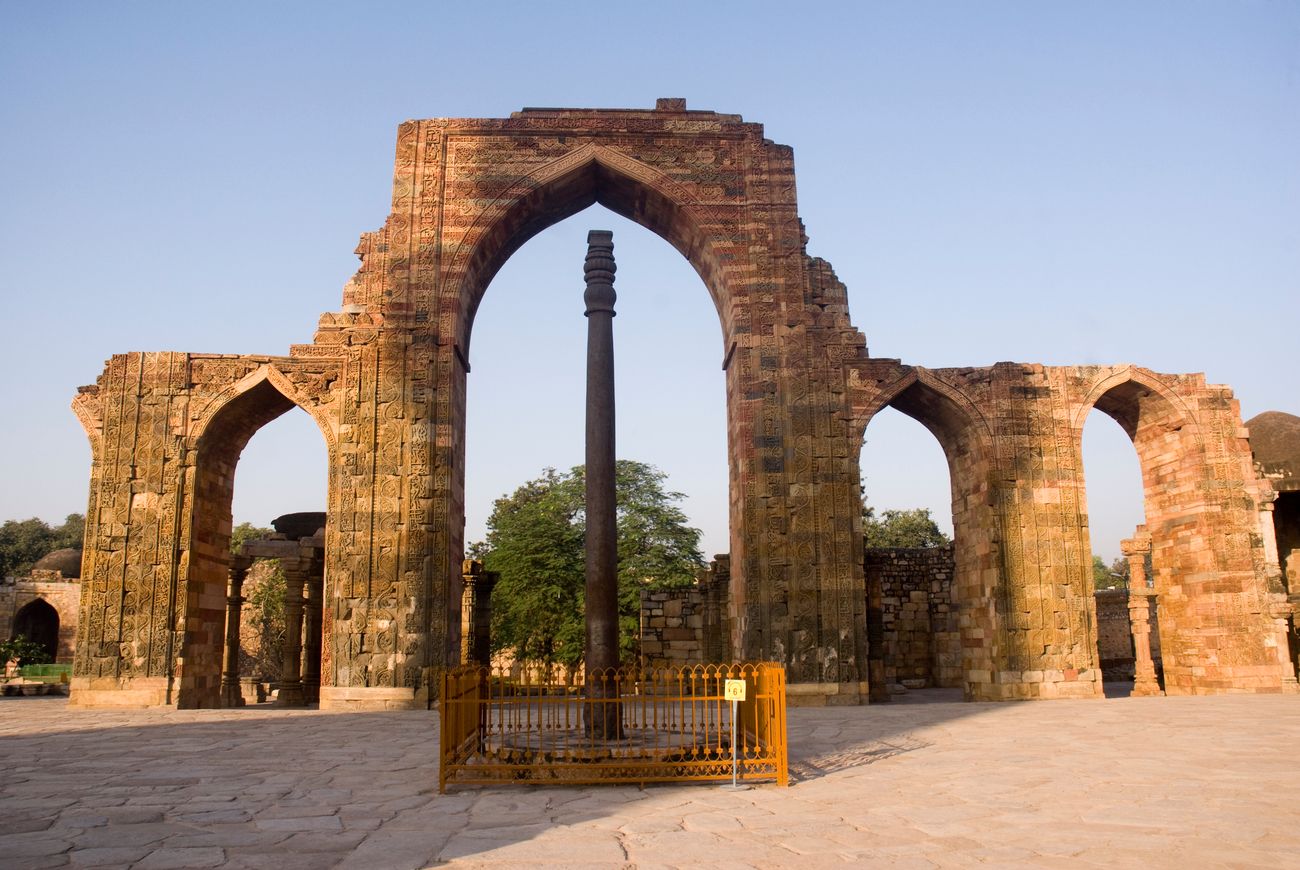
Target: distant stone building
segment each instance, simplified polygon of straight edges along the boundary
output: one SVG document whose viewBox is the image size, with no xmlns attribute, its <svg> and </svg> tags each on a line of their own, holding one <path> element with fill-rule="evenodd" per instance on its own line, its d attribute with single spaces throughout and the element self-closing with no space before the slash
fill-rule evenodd
<svg viewBox="0 0 1300 870">
<path fill-rule="evenodd" d="M 7 578 L 0 586 L 0 637 L 11 638 L 21 635 L 44 646 L 54 662 L 69 663 L 73 660 L 81 587 L 80 579 L 82 555 L 81 549 L 62 549 L 51 552 L 36 562 L 28 576 L 19 578 Z"/>
</svg>

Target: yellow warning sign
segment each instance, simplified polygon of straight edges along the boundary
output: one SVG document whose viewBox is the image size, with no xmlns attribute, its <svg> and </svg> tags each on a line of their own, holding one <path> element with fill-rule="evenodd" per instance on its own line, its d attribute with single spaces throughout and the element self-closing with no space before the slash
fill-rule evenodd
<svg viewBox="0 0 1300 870">
<path fill-rule="evenodd" d="M 742 701 L 746 700 L 746 681 L 742 679 L 726 679 L 724 689 L 724 699 L 732 701 Z"/>
</svg>

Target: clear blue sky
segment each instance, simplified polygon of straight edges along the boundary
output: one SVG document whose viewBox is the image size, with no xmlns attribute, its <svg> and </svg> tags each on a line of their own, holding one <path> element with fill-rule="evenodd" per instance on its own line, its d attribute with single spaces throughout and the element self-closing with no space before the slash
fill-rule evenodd
<svg viewBox="0 0 1300 870">
<path fill-rule="evenodd" d="M 115 351 L 280 352 L 311 337 L 318 313 L 338 307 L 359 233 L 382 225 L 389 201 L 395 128 L 407 117 L 499 117 L 524 106 L 651 107 L 658 96 L 684 96 L 692 108 L 740 113 L 795 150 L 800 201 L 812 253 L 829 259 L 849 288 L 851 313 L 874 354 L 934 367 L 1018 361 L 1066 364 L 1133 362 L 1168 372 L 1201 372 L 1236 389 L 1245 418 L 1268 408 L 1300 413 L 1295 341 L 1300 320 L 1300 4 L 1292 2 L 893 3 L 411 4 L 0 3 L 0 295 L 3 299 L 0 519 L 39 516 L 52 522 L 85 509 L 90 450 L 67 403 Z M 619 454 L 665 468 L 711 553 L 727 549 L 720 328 L 699 278 L 664 241 L 597 208 L 539 235 L 510 261 L 489 290 L 475 327 L 470 392 L 468 537 L 479 537 L 491 500 L 548 466 L 581 461 L 581 265 L 587 228 L 614 228 L 619 264 Z M 252 440 L 237 477 L 235 519 L 265 522 L 281 512 L 324 506 L 324 446 L 304 414 L 291 413 Z M 864 472 L 876 507 L 930 506 L 948 523 L 947 474 L 937 444 L 920 426 L 894 413 L 869 426 Z M 1084 451 L 1096 551 L 1110 559 L 1141 514 L 1136 458 L 1116 424 L 1094 413 Z"/>
</svg>

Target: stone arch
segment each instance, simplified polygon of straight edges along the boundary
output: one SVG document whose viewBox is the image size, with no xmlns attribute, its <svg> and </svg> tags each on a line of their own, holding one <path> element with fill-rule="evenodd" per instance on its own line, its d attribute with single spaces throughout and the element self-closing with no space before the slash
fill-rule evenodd
<svg viewBox="0 0 1300 870">
<path fill-rule="evenodd" d="M 223 637 L 226 613 L 225 600 L 230 560 L 231 509 L 236 465 L 243 450 L 254 434 L 268 423 L 297 406 L 307 412 L 318 425 L 327 447 L 330 502 L 334 500 L 335 441 L 332 421 L 310 403 L 305 402 L 282 371 L 270 364 L 258 368 L 217 394 L 199 411 L 187 440 L 192 463 L 187 473 L 191 508 L 188 534 L 182 540 L 188 545 L 183 559 L 177 610 L 183 629 L 176 697 L 180 707 L 218 707 Z"/>
<path fill-rule="evenodd" d="M 268 363 L 261 366 L 219 392 L 204 404 L 189 428 L 189 446 L 197 448 L 215 418 L 234 401 L 267 383 L 289 403 L 279 412 L 263 421 L 257 429 L 296 406 L 308 414 L 316 422 L 332 456 L 337 444 L 337 421 L 322 411 L 318 404 L 310 401 L 298 391 L 291 381 L 277 366 Z"/>
<path fill-rule="evenodd" d="M 48 654 L 50 661 L 55 661 L 59 654 L 60 617 L 57 609 L 44 599 L 38 597 L 27 603 L 14 614 L 12 625 L 12 637 L 22 636 L 42 646 Z"/>
<path fill-rule="evenodd" d="M 922 424 L 933 435 L 943 449 L 949 468 L 954 534 L 954 596 L 961 614 L 962 678 L 966 698 L 979 698 L 980 675 L 992 672 L 1002 644 L 999 614 L 1001 574 L 996 558 L 998 519 L 991 507 L 989 484 L 993 460 L 992 433 L 980 409 L 963 393 L 929 370 L 914 367 L 886 386 L 855 416 L 860 425 L 860 447 L 872 418 L 885 407 L 892 407 Z"/>
<path fill-rule="evenodd" d="M 725 340 L 729 333 L 730 299 L 726 260 L 718 253 L 716 241 L 703 230 L 698 200 L 690 190 L 650 166 L 591 141 L 520 178 L 482 210 L 451 256 L 450 274 L 459 277 L 453 290 L 456 341 L 467 359 L 474 314 L 490 282 L 511 255 L 536 234 L 597 203 L 659 235 L 683 255 L 701 277 L 718 312 Z"/>
<path fill-rule="evenodd" d="M 1218 559 L 1211 555 L 1222 548 L 1222 527 L 1213 498 L 1207 498 L 1209 458 L 1200 425 L 1181 396 L 1152 372 L 1130 366 L 1101 375 L 1090 385 L 1072 418 L 1076 448 L 1081 451 L 1083 427 L 1093 407 L 1115 420 L 1134 443 L 1140 467 L 1146 528 L 1151 538 L 1151 561 L 1159 622 L 1160 643 L 1167 684 L 1197 684 L 1193 657 L 1180 657 L 1180 650 L 1197 648 L 1199 641 L 1184 642 L 1186 634 L 1199 632 L 1198 620 L 1190 608 L 1186 580 L 1197 575 L 1204 577 Z M 1085 528 L 1089 548 L 1091 532 Z"/>
</svg>

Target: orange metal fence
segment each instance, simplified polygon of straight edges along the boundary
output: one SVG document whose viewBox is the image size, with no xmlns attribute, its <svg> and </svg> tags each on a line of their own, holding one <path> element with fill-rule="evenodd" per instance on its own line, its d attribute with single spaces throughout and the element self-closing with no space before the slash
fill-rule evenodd
<svg viewBox="0 0 1300 870">
<path fill-rule="evenodd" d="M 736 757 L 741 781 L 773 780 L 780 786 L 788 785 L 785 679 L 784 668 L 774 662 L 639 670 L 622 669 L 602 675 L 602 685 L 589 700 L 581 681 L 554 684 L 543 679 L 515 678 L 480 667 L 460 667 L 447 671 L 442 677 L 439 787 L 444 792 L 448 784 L 546 783 L 551 784 L 636 783 L 697 780 L 723 781 L 732 779 L 732 702 L 723 699 L 725 680 L 745 680 L 746 699 L 736 705 Z M 593 724 L 610 722 L 609 706 L 616 705 L 617 733 L 604 734 Z"/>
</svg>

